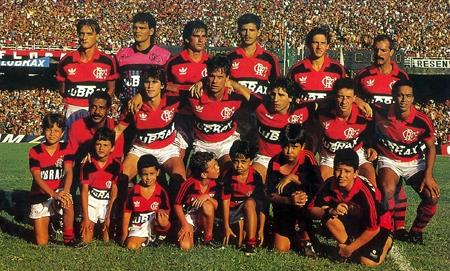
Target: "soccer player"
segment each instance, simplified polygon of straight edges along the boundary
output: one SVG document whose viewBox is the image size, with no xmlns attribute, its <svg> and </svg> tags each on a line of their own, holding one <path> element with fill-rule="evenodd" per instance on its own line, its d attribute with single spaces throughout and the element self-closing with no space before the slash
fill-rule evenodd
<svg viewBox="0 0 450 271">
<path fill-rule="evenodd" d="M 306 205 L 318 189 L 317 188 L 322 182 L 317 164 L 314 155 L 309 151 L 304 149 L 305 146 L 306 136 L 301 124 L 287 124 L 280 133 L 280 143 L 282 147 L 282 151 L 270 160 L 268 168 L 266 184 L 266 195 L 273 208 L 273 224 L 274 246 L 277 250 L 282 252 L 289 251 L 290 248 L 299 248 L 302 254 L 309 257 L 315 257 L 316 255 L 308 234 L 306 230 L 307 222 Z M 296 222 L 300 228 L 298 233 L 300 241 L 296 239 Z"/>
<path fill-rule="evenodd" d="M 337 260 L 346 261 L 350 256 L 354 260 L 364 265 L 377 266 L 383 262 L 393 242 L 389 228 L 390 228 L 388 215 L 383 209 L 380 203 L 381 199 L 380 191 L 375 187 L 365 178 L 358 176 L 359 158 L 357 153 L 351 149 L 342 149 L 337 151 L 334 160 L 334 175 L 327 180 L 318 193 L 311 202 L 309 206 L 309 213 L 313 219 L 321 220 L 322 225 L 339 243 L 339 250 Z"/>
<path fill-rule="evenodd" d="M 394 194 L 402 176 L 405 180 L 406 184 L 410 185 L 421 197 L 421 201 L 417 209 L 417 215 L 408 234 L 410 243 L 423 244 L 422 234 L 423 230 L 436 212 L 438 199 L 440 195 L 440 188 L 432 174 L 436 153 L 434 142 L 434 129 L 431 119 L 425 114 L 416 110 L 413 104 L 414 99 L 413 86 L 411 80 L 399 80 L 392 86 L 392 96 L 394 103 L 386 107 L 374 106 L 374 113 L 376 144 L 379 151 L 377 183 L 387 203 L 389 212 L 394 212 Z M 420 147 L 425 144 L 425 151 Z"/>
<path fill-rule="evenodd" d="M 149 65 L 147 69 L 142 72 L 140 81 L 141 83 L 140 93 L 144 100 L 144 104 L 140 110 L 134 114 L 127 111 L 122 113 L 120 122 L 115 126 L 116 138 L 121 135 L 128 125 L 134 124 L 136 128 L 136 135 L 131 149 L 125 158 L 123 165 L 123 174 L 120 182 L 127 183 L 137 175 L 137 163 L 140 157 L 145 154 L 151 154 L 155 156 L 162 168 L 170 177 L 170 187 L 169 196 L 174 199 L 182 182 L 186 179 L 185 167 L 180 155 L 178 147 L 174 143 L 175 138 L 174 127 L 174 116 L 178 109 L 179 103 L 179 95 L 166 95 L 166 75 L 162 66 L 156 65 Z"/>
<path fill-rule="evenodd" d="M 140 157 L 137 164 L 138 172 L 141 181 L 129 191 L 126 202 L 124 207 L 122 240 L 128 249 L 137 249 L 152 242 L 156 247 L 165 242 L 166 234 L 169 230 L 171 226 L 169 219 L 170 208 L 168 196 L 166 192 L 162 186 L 158 184 L 157 179 L 160 172 L 160 166 L 156 157 L 149 154 L 145 154 Z"/>
<path fill-rule="evenodd" d="M 338 79 L 346 77 L 346 72 L 344 67 L 336 61 L 332 60 L 327 56 L 326 52 L 331 41 L 331 36 L 328 29 L 321 27 L 315 27 L 307 34 L 305 43 L 309 50 L 310 54 L 307 58 L 293 65 L 289 71 L 287 77 L 292 79 L 298 87 L 298 95 L 301 100 L 315 100 L 319 98 L 324 98 L 332 89 L 333 83 Z M 316 152 L 320 143 L 319 140 L 322 136 L 319 129 L 315 129 L 318 125 L 317 121 L 310 121 L 304 125 L 307 135 L 307 149 Z"/>
<path fill-rule="evenodd" d="M 216 194 L 219 190 L 215 180 L 219 177 L 220 169 L 214 154 L 210 152 L 196 152 L 191 156 L 189 168 L 191 173 L 191 177 L 183 183 L 173 206 L 176 215 L 180 223 L 180 227 L 177 235 L 180 248 L 184 250 L 190 250 L 194 245 L 194 233 L 197 229 L 203 232 L 202 243 L 206 246 L 216 249 L 223 249 L 222 245 L 213 239 L 213 231 L 215 212 L 218 206 L 218 202 L 216 199 Z"/>
<path fill-rule="evenodd" d="M 178 54 L 167 61 L 165 68 L 167 75 L 167 89 L 172 92 L 187 91 L 195 83 L 199 81 L 207 75 L 206 66 L 206 62 L 211 58 L 204 50 L 206 43 L 207 31 L 207 27 L 203 21 L 195 20 L 187 23 L 184 28 L 183 33 L 184 49 Z M 191 108 L 187 105 L 179 110 L 175 117 L 175 121 L 177 136 L 180 142 L 180 151 L 182 158 L 187 158 L 185 156 L 186 150 L 191 151 L 194 138 L 194 121 Z"/>
<path fill-rule="evenodd" d="M 81 198 L 83 219 L 82 220 L 80 229 L 82 241 L 86 243 L 91 242 L 94 235 L 94 228 L 97 223 L 102 224 L 102 237 L 105 242 L 109 241 L 110 222 L 112 221 L 112 209 L 117 196 L 117 181 L 122 169 L 121 163 L 113 158 L 111 154 L 114 147 L 115 139 L 115 132 L 108 128 L 102 127 L 95 132 L 93 140 L 95 150 L 90 162 L 84 163 L 81 168 Z"/>
<path fill-rule="evenodd" d="M 291 78 L 296 84 L 298 86 L 299 96 L 302 100 L 315 100 L 319 98 L 324 98 L 332 89 L 333 83 L 338 79 L 346 77 L 346 72 L 344 67 L 336 61 L 331 59 L 327 56 L 326 52 L 331 41 L 331 36 L 329 30 L 323 27 L 315 27 L 307 34 L 305 42 L 310 54 L 307 58 L 293 65 L 289 71 L 287 77 Z"/>
<path fill-rule="evenodd" d="M 49 241 L 49 227 L 50 217 L 58 213 L 63 214 L 63 236 L 65 245 L 78 248 L 86 246 L 74 237 L 74 211 L 72 197 L 70 191 L 72 180 L 73 159 L 66 143 L 60 143 L 65 127 L 65 117 L 59 114 L 48 114 L 44 116 L 42 123 L 45 138 L 44 142 L 30 149 L 29 154 L 29 167 L 33 178 L 33 182 L 31 188 L 31 209 L 29 217 L 33 219 L 36 242 L 39 245 L 46 245 Z"/>
<path fill-rule="evenodd" d="M 237 22 L 239 35 L 241 40 L 240 46 L 226 54 L 231 62 L 230 78 L 240 84 L 246 87 L 256 94 L 263 96 L 267 94 L 270 83 L 280 76 L 280 71 L 279 62 L 275 55 L 268 51 L 262 48 L 258 41 L 261 34 L 261 19 L 258 15 L 252 14 L 244 14 L 238 18 Z M 250 142 L 256 146 L 257 133 L 256 128 L 256 120 L 254 116 L 250 116 L 252 112 L 246 109 L 241 109 L 237 114 L 236 119 L 238 126 L 238 132 L 241 133 L 242 138 Z"/>
<path fill-rule="evenodd" d="M 64 99 L 67 121 L 67 128 L 69 129 L 74 121 L 88 115 L 88 99 L 91 94 L 98 91 L 106 91 L 111 97 L 114 95 L 115 81 L 119 76 L 117 72 L 116 63 L 111 56 L 99 51 L 96 44 L 101 30 L 99 25 L 94 19 L 80 19 L 76 25 L 80 46 L 76 51 L 69 53 L 61 59 L 58 66 L 56 79 L 59 83 L 59 90 L 61 95 Z M 75 112 L 76 114 L 71 117 Z"/>
<path fill-rule="evenodd" d="M 148 13 L 136 13 L 132 19 L 132 29 L 134 40 L 134 44 L 130 47 L 121 49 L 116 55 L 120 77 L 119 83 L 116 89 L 116 95 L 120 100 L 122 104 L 121 112 L 123 113 L 128 107 L 128 102 L 139 92 L 140 80 L 140 75 L 145 68 L 150 64 L 165 65 L 171 54 L 169 51 L 155 44 L 156 28 L 156 21 L 152 14 Z M 136 133 L 134 125 L 129 125 L 124 134 L 125 140 L 124 152 L 127 154 L 131 148 L 132 142 Z"/>
<path fill-rule="evenodd" d="M 359 71 L 355 79 L 358 91 L 357 95 L 364 99 L 367 103 L 377 103 L 392 104 L 392 87 L 395 82 L 399 80 L 405 80 L 409 79 L 408 74 L 399 68 L 395 61 L 391 60 L 395 50 L 394 40 L 388 35 L 382 34 L 375 37 L 373 43 L 373 54 L 374 60 L 373 64 Z M 394 197 L 395 202 L 394 223 L 394 237 L 399 240 L 408 241 L 409 239 L 408 233 L 405 229 L 405 220 L 407 204 L 407 199 L 402 182 L 400 182 Z"/>
<path fill-rule="evenodd" d="M 230 147 L 235 140 L 239 139 L 239 135 L 236 131 L 236 124 L 234 120 L 234 115 L 236 111 L 243 106 L 254 106 L 258 99 L 249 93 L 242 93 L 238 90 L 244 89 L 241 85 L 229 79 L 230 67 L 230 62 L 225 55 L 219 54 L 207 62 L 207 70 L 208 74 L 204 84 L 204 89 L 199 98 L 195 97 L 190 97 L 189 102 L 193 111 L 195 120 L 195 139 L 193 144 L 195 152 L 199 151 L 214 152 L 219 162 L 220 166 L 224 171 L 231 167 L 229 152 Z M 229 94 L 227 83 L 237 90 Z"/>
<path fill-rule="evenodd" d="M 230 150 L 230 155 L 233 165 L 232 169 L 225 173 L 223 179 L 222 198 L 224 233 L 224 244 L 228 245 L 230 236 L 236 237 L 236 234 L 231 229 L 230 225 L 237 223 L 239 224 L 239 237 L 238 246 L 240 247 L 242 243 L 244 230 L 245 229 L 246 246 L 243 250 L 246 256 L 254 255 L 256 246 L 261 246 L 264 240 L 264 234 L 265 214 L 263 214 L 263 209 L 265 200 L 264 185 L 261 177 L 259 173 L 253 169 L 251 165 L 255 154 L 254 148 L 246 141 L 237 140 L 233 144 Z"/>
<path fill-rule="evenodd" d="M 316 113 L 317 119 L 323 136 L 321 142 L 319 167 L 323 181 L 333 176 L 333 161 L 337 150 L 350 148 L 357 152 L 359 159 L 359 174 L 367 178 L 372 184 L 376 185 L 376 174 L 371 162 L 375 160 L 377 156 L 377 152 L 370 146 L 372 134 L 370 133 L 369 124 L 371 120 L 359 113 L 358 106 L 354 103 L 356 98 L 354 81 L 349 78 L 344 78 L 335 80 L 331 94 L 335 103 L 330 107 L 324 107 L 319 109 Z"/>
</svg>

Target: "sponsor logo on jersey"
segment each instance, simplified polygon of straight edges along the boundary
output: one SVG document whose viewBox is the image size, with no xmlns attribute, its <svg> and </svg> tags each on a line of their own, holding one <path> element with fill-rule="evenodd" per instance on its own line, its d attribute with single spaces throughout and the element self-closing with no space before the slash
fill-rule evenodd
<svg viewBox="0 0 450 271">
<path fill-rule="evenodd" d="M 209 123 L 200 122 L 196 121 L 196 127 L 201 131 L 206 134 L 211 134 L 222 133 L 231 130 L 233 126 L 233 121 L 231 120 L 227 121 L 229 122 L 223 123 L 215 123 L 207 124 Z"/>
<path fill-rule="evenodd" d="M 322 98 L 324 98 L 328 95 L 325 93 L 321 93 L 309 92 L 306 94 L 300 96 L 301 100 L 308 101 L 316 100 Z"/>
<path fill-rule="evenodd" d="M 125 86 L 128 87 L 138 87 L 140 83 L 140 75 L 131 75 L 127 77 L 129 78 L 124 78 L 123 81 Z"/>
<path fill-rule="evenodd" d="M 144 143 L 149 144 L 157 140 L 164 140 L 170 137 L 174 131 L 175 129 L 173 121 L 170 126 L 166 129 L 163 129 L 157 132 L 149 133 L 148 131 L 147 133 L 138 131 L 137 136 L 140 141 Z"/>
<path fill-rule="evenodd" d="M 345 130 L 344 131 L 344 136 L 348 139 L 349 139 L 353 138 L 359 134 L 360 130 L 361 129 L 355 129 L 351 127 L 350 127 Z"/>
<path fill-rule="evenodd" d="M 259 81 L 239 81 L 238 83 L 246 87 L 252 91 L 253 93 L 260 94 L 267 94 L 267 86 L 261 85 L 257 82 Z"/>
<path fill-rule="evenodd" d="M 279 130 L 271 129 L 268 127 L 263 126 L 259 126 L 258 129 L 258 131 L 261 137 L 266 141 L 268 141 L 274 143 L 279 143 L 279 136 L 281 131 Z"/>
<path fill-rule="evenodd" d="M 91 187 L 89 191 L 90 195 L 95 198 L 101 200 L 106 200 L 110 198 L 110 190 L 105 190 L 93 188 Z"/>
<path fill-rule="evenodd" d="M 419 132 L 414 132 L 414 131 L 410 129 L 407 129 L 403 131 L 402 135 L 405 141 L 416 141 L 419 134 Z"/>
<path fill-rule="evenodd" d="M 204 108 L 203 106 L 198 105 L 196 106 L 195 107 L 196 112 L 202 113 Z"/>
<path fill-rule="evenodd" d="M 348 141 L 332 141 L 327 138 L 324 137 L 322 140 L 322 146 L 327 150 L 330 152 L 334 153 L 339 150 L 344 149 L 354 149 L 357 145 L 359 143 L 359 139 L 358 137 Z"/>
<path fill-rule="evenodd" d="M 221 112 L 221 115 L 224 120 L 229 119 L 232 117 L 235 111 L 235 107 L 230 108 L 228 107 L 224 107 Z"/>
<path fill-rule="evenodd" d="M 137 214 L 133 216 L 132 221 L 131 223 L 133 224 L 140 225 L 144 223 L 145 223 L 151 219 L 151 214 L 153 213 L 140 213 L 142 214 Z"/>
<path fill-rule="evenodd" d="M 266 77 L 267 71 L 268 71 L 268 67 L 265 66 L 260 63 L 259 63 L 254 66 L 254 70 L 256 74 L 256 75 L 264 77 Z"/>
<path fill-rule="evenodd" d="M 96 91 L 106 91 L 106 87 L 98 88 L 94 85 L 76 85 L 78 86 L 68 89 L 67 92 L 68 96 L 72 97 L 81 98 L 88 98 L 90 95 Z"/>
<path fill-rule="evenodd" d="M 68 71 L 68 75 L 75 75 L 76 74 L 76 70 L 78 69 L 74 68 L 69 68 Z"/>
<path fill-rule="evenodd" d="M 138 115 L 140 116 L 139 117 L 141 121 L 146 121 L 148 116 L 146 113 L 142 113 Z"/>
<path fill-rule="evenodd" d="M 392 104 L 393 102 L 393 100 L 391 96 L 375 95 L 371 98 L 366 99 L 366 102 L 369 103 L 377 103 Z"/>
<path fill-rule="evenodd" d="M 391 152 L 399 156 L 411 157 L 420 153 L 421 153 L 421 141 L 417 141 L 412 144 L 404 144 L 395 142 L 386 137 L 387 136 L 383 134 L 382 133 L 378 139 L 378 143 L 383 146 Z"/>
<path fill-rule="evenodd" d="M 58 180 L 62 178 L 64 173 L 62 168 L 58 168 L 54 169 L 46 169 L 41 170 L 40 174 L 42 179 L 45 180 Z"/>
<path fill-rule="evenodd" d="M 366 83 L 367 87 L 371 87 L 375 85 L 375 79 L 370 79 L 366 81 Z"/>
<path fill-rule="evenodd" d="M 108 70 L 109 69 L 103 69 L 99 67 L 98 67 L 93 70 L 93 74 L 96 79 L 103 79 L 103 80 L 107 78 Z"/>
<path fill-rule="evenodd" d="M 338 78 L 333 78 L 329 76 L 325 76 L 322 80 L 322 83 L 325 89 L 331 89 L 333 85 L 333 84 L 337 79 Z"/>
<path fill-rule="evenodd" d="M 169 110 L 164 110 L 161 115 L 161 119 L 166 122 L 169 122 L 173 120 L 175 111 L 175 108 L 173 108 Z"/>
<path fill-rule="evenodd" d="M 179 70 L 179 74 L 182 75 L 186 75 L 187 73 L 188 68 L 186 67 L 181 67 Z"/>
<path fill-rule="evenodd" d="M 298 78 L 299 84 L 306 84 L 307 82 L 307 76 L 302 76 L 304 77 L 300 77 Z"/>
<path fill-rule="evenodd" d="M 233 62 L 232 65 L 232 69 L 234 70 L 239 68 L 240 62 Z"/>
</svg>

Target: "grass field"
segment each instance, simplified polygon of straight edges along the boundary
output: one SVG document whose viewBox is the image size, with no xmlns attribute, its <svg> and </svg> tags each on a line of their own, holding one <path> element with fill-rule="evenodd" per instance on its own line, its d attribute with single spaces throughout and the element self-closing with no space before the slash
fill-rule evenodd
<svg viewBox="0 0 450 271">
<path fill-rule="evenodd" d="M 59 244 L 52 244 L 42 247 L 34 246 L 32 229 L 28 216 L 29 209 L 28 194 L 31 183 L 31 175 L 28 170 L 28 151 L 32 144 L 9 144 L 1 143 L 0 151 L 0 270 L 145 270 L 256 270 L 374 270 L 354 264 L 336 264 L 323 257 L 313 260 L 302 257 L 293 252 L 281 253 L 261 248 L 255 256 L 247 257 L 235 248 L 229 247 L 220 251 L 213 251 L 197 245 L 193 250 L 185 252 L 172 245 L 164 245 L 158 248 L 146 247 L 138 251 L 130 251 L 113 242 L 106 244 L 99 240 L 95 240 L 87 248 L 80 250 L 71 249 Z M 450 157 L 439 156 L 435 166 L 434 175 L 441 187 L 441 197 L 436 215 L 425 230 L 424 236 L 425 246 L 419 246 L 406 243 L 396 242 L 393 249 L 382 266 L 377 269 L 384 270 L 450 270 L 450 183 Z M 407 228 L 411 225 L 419 199 L 409 187 L 406 191 L 408 196 Z"/>
</svg>

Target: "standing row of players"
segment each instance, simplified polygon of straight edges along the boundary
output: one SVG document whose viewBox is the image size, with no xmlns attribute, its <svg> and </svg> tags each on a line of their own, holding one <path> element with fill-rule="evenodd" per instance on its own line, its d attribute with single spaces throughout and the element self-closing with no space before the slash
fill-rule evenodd
<svg viewBox="0 0 450 271">
<path fill-rule="evenodd" d="M 268 184 L 272 181 L 267 171 L 271 158 L 282 151 L 279 139 L 282 128 L 288 123 L 304 123 L 307 136 L 305 148 L 315 151 L 321 141 L 320 179 L 326 179 L 333 175 L 333 157 L 338 149 L 353 148 L 359 155 L 359 170 L 374 184 L 379 184 L 390 211 L 395 210 L 394 196 L 401 176 L 423 196 L 417 218 L 410 232 L 404 230 L 405 199 L 395 231 L 402 238 L 420 243 L 422 229 L 435 212 L 439 189 L 431 174 L 434 161 L 433 128 L 427 118 L 414 110 L 412 106 L 413 97 L 410 82 L 402 80 L 394 97 L 403 97 L 391 107 L 373 106 L 376 132 L 383 135 L 376 144 L 381 156 L 389 160 L 379 160 L 378 181 L 371 163 L 377 156 L 375 150 L 368 148 L 364 154 L 362 133 L 370 122 L 352 103 L 357 99 L 353 80 L 345 79 L 345 69 L 325 55 L 330 36 L 324 29 L 314 28 L 306 38 L 311 54 L 308 58 L 293 66 L 288 75 L 293 81 L 279 77 L 278 61 L 272 54 L 262 49 L 257 40 L 260 33 L 260 20 L 256 15 L 248 14 L 239 18 L 238 27 L 242 40 L 241 46 L 224 57 L 219 55 L 211 59 L 203 52 L 207 31 L 206 26 L 198 21 L 188 23 L 183 34 L 187 47 L 178 55 L 167 62 L 165 71 L 157 66 L 146 67 L 149 63 L 163 64 L 170 55 L 154 44 L 153 39 L 156 24 L 150 14 L 139 14 L 132 18 L 136 44 L 119 52 L 117 59 L 124 84 L 121 93 L 125 104 L 135 94 L 139 93 L 144 103 L 125 111 L 118 126 L 106 120 L 107 100 L 89 95 L 96 90 L 107 90 L 112 95 L 114 91 L 115 63 L 96 49 L 95 42 L 99 29 L 92 20 L 80 21 L 78 25 L 81 46 L 78 51 L 61 60 L 58 77 L 61 83 L 61 91 L 73 112 L 81 112 L 69 100 L 80 101 L 90 96 L 89 115 L 73 123 L 69 133 L 70 146 L 73 138 L 80 137 L 84 128 L 91 137 L 99 127 L 107 126 L 114 129 L 119 143 L 124 127 L 135 126 L 136 131 L 129 133 L 135 138 L 123 164 L 118 184 L 126 186 L 119 190 L 118 197 L 123 197 L 127 184 L 138 172 L 138 160 L 142 155 L 153 154 L 170 178 L 168 190 L 171 203 L 176 203 L 176 196 L 185 183 L 186 173 L 178 151 L 193 144 L 194 152 L 214 152 L 224 173 L 231 167 L 230 147 L 239 137 L 250 140 L 259 137 L 259 152 L 254 160 L 254 167 Z M 392 102 L 391 87 L 395 80 L 408 78 L 389 58 L 393 53 L 393 41 L 383 34 L 374 41 L 375 60 L 372 66 L 360 72 L 357 78 L 358 90 L 380 91 L 371 97 L 378 100 L 383 93 L 385 102 Z M 278 235 L 274 234 L 274 246 L 282 251 L 290 241 L 283 222 Z M 334 87 L 334 98 L 323 101 L 296 103 L 297 97 L 318 98 L 326 95 Z M 196 91 L 197 98 L 185 90 L 206 75 L 203 92 Z M 248 110 L 241 110 L 243 117 L 237 126 L 232 118 L 237 109 L 245 106 Z M 185 115 L 176 115 L 181 121 L 174 120 L 174 113 L 180 109 L 188 109 Z M 419 141 L 425 143 L 427 156 L 424 161 Z M 359 100 L 360 106 L 367 115 L 372 109 Z M 406 113 L 396 114 L 395 105 L 402 105 Z M 89 148 L 77 146 L 70 149 L 86 153 Z M 305 230 L 303 248 L 311 246 Z M 254 244 L 250 237 L 247 241 L 250 250 Z M 209 244 L 209 231 L 203 240 Z M 176 93 L 163 95 L 164 89 Z M 258 125 L 252 124 L 251 118 L 256 118 Z M 186 233 L 186 227 L 182 227 L 181 237 Z M 320 135 L 315 127 L 323 127 Z M 277 192 L 284 192 L 282 184 Z M 290 179 L 282 182 L 296 182 Z M 196 204 L 204 203 L 202 198 Z M 115 151 L 122 149 L 116 145 Z M 302 197 L 296 193 L 294 198 Z"/>
</svg>

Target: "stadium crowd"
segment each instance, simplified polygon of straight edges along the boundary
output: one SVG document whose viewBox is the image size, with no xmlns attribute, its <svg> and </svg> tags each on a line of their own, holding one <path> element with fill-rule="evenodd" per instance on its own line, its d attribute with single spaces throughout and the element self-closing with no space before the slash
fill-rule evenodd
<svg viewBox="0 0 450 271">
<path fill-rule="evenodd" d="M 450 38 L 448 26 L 450 22 L 450 4 L 445 0 L 426 1 L 358 0 L 351 3 L 342 0 L 302 1 L 261 0 L 255 1 L 231 1 L 227 0 L 215 1 L 182 0 L 154 1 L 82 1 L 43 0 L 39 1 L 0 0 L 0 20 L 2 24 L 0 31 L 0 45 L 21 46 L 40 46 L 77 47 L 77 40 L 74 22 L 82 18 L 94 18 L 99 21 L 103 31 L 99 44 L 102 49 L 117 50 L 132 43 L 130 27 L 131 16 L 139 11 L 151 11 L 158 20 L 158 32 L 156 37 L 159 43 L 165 45 L 182 45 L 181 33 L 184 23 L 194 19 L 203 19 L 210 29 L 208 45 L 213 46 L 235 47 L 239 42 L 235 19 L 241 14 L 249 12 L 261 14 L 263 23 L 261 40 L 266 48 L 279 48 L 283 46 L 285 35 L 289 48 L 303 47 L 305 34 L 315 25 L 328 25 L 334 39 L 330 49 L 343 48 L 347 50 L 371 49 L 372 37 L 381 32 L 392 35 L 398 42 L 398 48 L 410 56 L 450 57 Z"/>
</svg>

